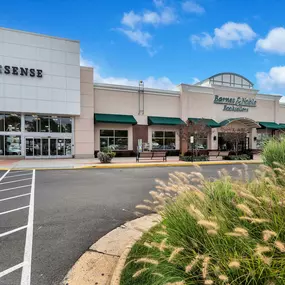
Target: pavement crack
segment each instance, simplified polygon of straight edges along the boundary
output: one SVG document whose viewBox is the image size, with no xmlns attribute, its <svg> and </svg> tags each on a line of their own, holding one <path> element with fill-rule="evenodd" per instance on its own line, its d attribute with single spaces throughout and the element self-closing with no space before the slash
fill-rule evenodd
<svg viewBox="0 0 285 285">
<path fill-rule="evenodd" d="M 105 255 L 116 257 L 121 257 L 119 255 L 111 254 L 96 250 L 89 248 L 91 249 L 89 249 L 86 251 L 94 252 Z"/>
</svg>

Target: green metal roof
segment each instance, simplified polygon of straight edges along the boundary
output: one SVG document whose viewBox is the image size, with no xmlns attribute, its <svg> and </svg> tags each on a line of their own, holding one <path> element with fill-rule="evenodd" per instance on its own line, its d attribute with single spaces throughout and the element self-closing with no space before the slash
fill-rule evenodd
<svg viewBox="0 0 285 285">
<path fill-rule="evenodd" d="M 221 125 L 212 119 L 200 118 L 188 118 L 188 120 L 193 122 L 195 123 L 202 122 L 207 126 L 213 128 L 221 127 L 219 126 Z"/>
<path fill-rule="evenodd" d="M 259 122 L 259 124 L 263 127 L 267 128 L 268 129 L 280 129 L 280 125 L 274 122 Z"/>
<path fill-rule="evenodd" d="M 134 117 L 135 116 L 130 115 L 112 114 L 103 114 L 95 113 L 94 116 L 94 122 L 97 123 L 111 123 L 126 124 L 130 124 L 134 125 L 138 123 Z"/>
<path fill-rule="evenodd" d="M 162 117 L 152 116 L 148 116 L 148 124 L 151 125 L 185 125 L 185 122 L 180 119 L 181 118 L 171 117 Z"/>
</svg>

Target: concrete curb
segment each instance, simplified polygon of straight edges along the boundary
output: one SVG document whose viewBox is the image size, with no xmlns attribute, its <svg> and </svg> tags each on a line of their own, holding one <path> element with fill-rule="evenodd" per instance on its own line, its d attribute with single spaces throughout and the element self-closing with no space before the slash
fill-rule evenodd
<svg viewBox="0 0 285 285">
<path fill-rule="evenodd" d="M 108 169 L 131 168 L 136 168 L 159 167 L 184 167 L 198 165 L 229 165 L 252 164 L 259 164 L 264 163 L 260 160 L 241 160 L 239 161 L 214 161 L 192 162 L 174 162 L 164 163 L 160 162 L 154 163 L 134 163 L 102 164 L 95 164 L 86 166 L 68 167 L 52 167 L 24 168 L 18 167 L 20 168 L 10 168 L 8 167 L 4 168 L 0 168 L 0 171 L 15 170 L 32 170 L 34 169 L 38 171 L 55 170 L 72 170 L 97 169 Z"/>
<path fill-rule="evenodd" d="M 134 243 L 141 238 L 142 234 L 158 223 L 160 219 L 160 216 L 156 214 L 151 214 L 128 222 L 110 232 L 100 239 L 89 248 L 77 261 L 68 273 L 60 285 L 92 285 L 96 284 L 101 285 L 119 285 L 120 281 L 121 273 L 124 267 L 126 259 Z"/>
<path fill-rule="evenodd" d="M 181 162 L 157 163 L 136 163 L 114 164 L 99 164 L 88 166 L 79 167 L 82 169 L 91 169 L 89 168 L 106 169 L 127 168 L 136 168 L 157 167 L 184 167 L 198 165 L 230 165 L 251 164 L 260 164 L 263 162 L 260 160 L 253 161 L 251 160 L 241 160 L 237 161 L 214 161 L 192 162 Z"/>
</svg>

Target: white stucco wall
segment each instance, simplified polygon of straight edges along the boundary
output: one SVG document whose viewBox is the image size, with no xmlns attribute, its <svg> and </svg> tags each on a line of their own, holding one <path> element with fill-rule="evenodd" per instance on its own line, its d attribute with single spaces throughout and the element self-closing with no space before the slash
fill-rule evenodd
<svg viewBox="0 0 285 285">
<path fill-rule="evenodd" d="M 43 70 L 43 78 L 1 73 L 0 76 L 0 111 L 15 112 L 78 115 L 80 114 L 80 45 L 78 41 L 74 41 L 36 34 L 8 29 L 0 28 L 0 65 L 5 66 L 11 66 Z"/>
</svg>

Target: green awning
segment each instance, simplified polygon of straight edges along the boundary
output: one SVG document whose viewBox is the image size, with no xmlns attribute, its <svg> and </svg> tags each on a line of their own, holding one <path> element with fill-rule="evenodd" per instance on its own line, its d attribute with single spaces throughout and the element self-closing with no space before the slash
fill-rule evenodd
<svg viewBox="0 0 285 285">
<path fill-rule="evenodd" d="M 279 125 L 279 129 L 285 129 L 285 124 L 281 123 Z"/>
<path fill-rule="evenodd" d="M 200 118 L 188 118 L 188 120 L 193 122 L 196 123 L 202 122 L 203 123 L 207 126 L 213 128 L 221 127 L 219 126 L 221 125 L 212 119 Z"/>
<path fill-rule="evenodd" d="M 259 122 L 259 124 L 263 127 L 264 127 L 268 129 L 280 129 L 280 127 L 277 123 L 273 122 Z"/>
<path fill-rule="evenodd" d="M 103 114 L 95 113 L 94 116 L 94 122 L 97 123 L 109 123 L 126 124 L 130 124 L 134 125 L 138 123 L 134 117 L 135 116 L 130 115 L 112 114 Z"/>
<path fill-rule="evenodd" d="M 162 117 L 152 116 L 148 116 L 148 125 L 185 125 L 185 122 L 180 119 L 181 118 L 171 117 Z"/>
</svg>

